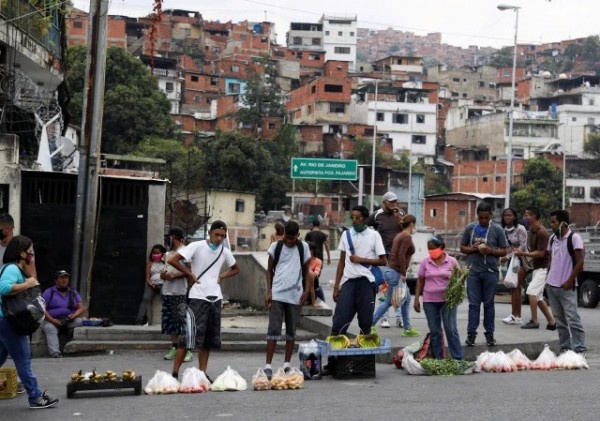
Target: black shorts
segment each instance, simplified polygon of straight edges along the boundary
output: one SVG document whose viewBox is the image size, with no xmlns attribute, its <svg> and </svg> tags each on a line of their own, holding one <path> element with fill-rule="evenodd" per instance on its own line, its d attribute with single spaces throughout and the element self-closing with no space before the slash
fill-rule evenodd
<svg viewBox="0 0 600 421">
<path fill-rule="evenodd" d="M 269 313 L 269 322 L 267 334 L 267 340 L 278 340 L 283 339 L 281 336 L 282 328 L 282 324 L 285 320 L 286 326 L 286 331 L 285 340 L 295 340 L 296 327 L 300 316 L 300 306 L 296 304 L 292 304 L 278 301 L 272 301 Z"/>
<path fill-rule="evenodd" d="M 178 347 L 189 349 L 221 349 L 221 340 L 220 336 L 221 330 L 221 300 L 213 301 L 215 302 L 202 299 L 190 299 L 188 305 L 186 320 L 185 333 L 180 336 Z"/>
</svg>

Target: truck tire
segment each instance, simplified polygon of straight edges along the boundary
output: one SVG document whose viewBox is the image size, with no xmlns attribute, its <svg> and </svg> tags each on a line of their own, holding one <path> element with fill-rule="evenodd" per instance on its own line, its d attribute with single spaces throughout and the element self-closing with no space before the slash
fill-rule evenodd
<svg viewBox="0 0 600 421">
<path fill-rule="evenodd" d="M 588 279 L 579 287 L 581 300 L 581 305 L 586 308 L 595 308 L 600 300 L 600 289 L 598 285 L 595 281 Z"/>
</svg>

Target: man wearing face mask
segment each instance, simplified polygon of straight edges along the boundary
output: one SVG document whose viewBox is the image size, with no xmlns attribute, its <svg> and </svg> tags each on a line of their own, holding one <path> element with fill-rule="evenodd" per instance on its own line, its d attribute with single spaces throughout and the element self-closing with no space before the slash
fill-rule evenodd
<svg viewBox="0 0 600 421">
<path fill-rule="evenodd" d="M 58 358 L 62 357 L 59 341 L 59 333 L 68 335 L 74 328 L 82 325 L 82 318 L 80 317 L 84 311 L 80 295 L 77 291 L 69 287 L 70 274 L 64 270 L 58 270 L 55 275 L 55 285 L 45 290 L 42 296 L 46 302 L 45 320 L 41 326 L 46 336 L 48 350 L 52 358 Z"/>
<path fill-rule="evenodd" d="M 584 257 L 583 242 L 580 236 L 569 229 L 569 213 L 564 210 L 556 210 L 550 213 L 550 225 L 554 234 L 550 238 L 547 250 L 550 255 L 549 269 L 546 280 L 547 292 L 552 313 L 556 321 L 561 352 L 569 350 L 585 355 L 587 351 L 585 344 L 585 335 L 578 312 L 577 303 L 577 277 L 583 269 L 584 263 Z"/>
</svg>

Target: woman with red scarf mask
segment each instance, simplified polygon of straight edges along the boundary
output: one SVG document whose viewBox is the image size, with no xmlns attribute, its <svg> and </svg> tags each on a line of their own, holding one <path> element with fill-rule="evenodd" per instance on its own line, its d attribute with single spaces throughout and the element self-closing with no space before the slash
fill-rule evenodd
<svg viewBox="0 0 600 421">
<path fill-rule="evenodd" d="M 439 236 L 432 236 L 427 243 L 429 256 L 423 259 L 419 268 L 417 284 L 415 289 L 414 310 L 419 313 L 421 309 L 419 298 L 423 292 L 423 308 L 427 319 L 434 358 L 444 359 L 443 340 L 443 332 L 446 336 L 449 351 L 452 358 L 458 360 L 464 359 L 457 326 L 457 307 L 449 309 L 446 304 L 445 294 L 448 286 L 453 267 L 458 265 L 456 259 L 445 252 L 445 241 Z"/>
</svg>

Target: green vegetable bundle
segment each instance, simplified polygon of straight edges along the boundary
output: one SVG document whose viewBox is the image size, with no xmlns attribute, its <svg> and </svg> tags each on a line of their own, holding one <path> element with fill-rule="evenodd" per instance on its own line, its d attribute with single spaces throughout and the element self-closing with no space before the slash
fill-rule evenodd
<svg viewBox="0 0 600 421">
<path fill-rule="evenodd" d="M 446 304 L 449 309 L 454 308 L 463 302 L 466 297 L 466 281 L 469 275 L 469 269 L 465 267 L 461 267 L 457 265 L 453 267 L 452 271 L 445 295 L 446 297 Z"/>
<path fill-rule="evenodd" d="M 450 376 L 457 375 L 462 375 L 471 367 L 471 363 L 461 360 L 445 359 L 441 360 L 430 358 L 425 358 L 419 362 L 428 375 Z"/>
</svg>

